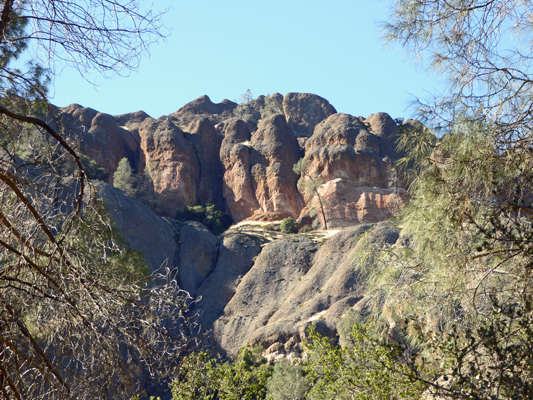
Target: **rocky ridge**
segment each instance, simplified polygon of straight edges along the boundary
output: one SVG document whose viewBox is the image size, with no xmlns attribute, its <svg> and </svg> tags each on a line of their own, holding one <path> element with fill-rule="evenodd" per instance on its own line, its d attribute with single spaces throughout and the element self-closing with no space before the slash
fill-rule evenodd
<svg viewBox="0 0 533 400">
<path fill-rule="evenodd" d="M 248 343 L 260 343 L 272 357 L 297 353 L 307 326 L 312 323 L 324 334 L 334 336 L 339 319 L 347 310 L 357 306 L 363 297 L 352 261 L 362 235 L 372 229 L 384 244 L 394 245 L 399 235 L 393 227 L 382 223 L 403 207 L 406 200 L 406 186 L 394 173 L 393 164 L 399 156 L 394 145 L 401 128 L 388 114 L 380 113 L 364 118 L 338 113 L 325 99 L 312 94 L 290 93 L 284 96 L 277 93 L 240 106 L 227 100 L 215 105 L 207 96 L 200 97 L 169 116 L 154 119 L 142 112 L 111 116 L 76 104 L 60 109 L 60 122 L 72 128 L 82 152 L 106 170 L 109 184 L 119 161 L 126 156 L 136 173 L 150 171 L 159 215 L 138 201 L 103 183 L 97 185 L 117 227 L 131 246 L 142 250 L 152 271 L 162 264 L 177 268 L 181 287 L 202 300 L 197 305 L 201 310 L 200 322 L 212 331 L 221 349 L 231 356 Z M 330 230 L 293 235 L 279 233 L 279 221 L 290 215 L 305 224 L 318 201 L 297 187 L 299 177 L 291 168 L 302 158 L 310 163 L 309 169 L 322 183 L 318 191 L 325 205 L 325 213 Z M 180 223 L 173 219 L 175 213 L 185 207 L 210 202 L 229 213 L 237 224 L 217 238 L 201 224 L 193 222 Z"/>
<path fill-rule="evenodd" d="M 105 169 L 110 185 L 119 161 L 126 156 L 136 173 L 143 173 L 148 166 L 153 183 L 159 214 L 170 217 L 185 207 L 210 202 L 230 214 L 235 222 L 261 214 L 275 212 L 301 219 L 308 215 L 316 198 L 308 200 L 297 187 L 298 178 L 291 168 L 302 157 L 311 163 L 311 173 L 317 173 L 323 184 L 319 191 L 326 201 L 325 213 L 331 227 L 381 221 L 388 218 L 404 204 L 405 186 L 394 173 L 392 165 L 399 156 L 394 148 L 400 127 L 388 114 L 380 113 L 364 118 L 338 113 L 328 101 L 314 94 L 290 93 L 284 96 L 277 93 L 268 97 L 262 96 L 242 106 L 224 99 L 220 104 L 213 104 L 208 96 L 202 96 L 170 115 L 154 119 L 142 111 L 116 116 L 112 116 L 75 104 L 59 109 L 59 121 L 73 133 L 83 153 Z"/>
</svg>

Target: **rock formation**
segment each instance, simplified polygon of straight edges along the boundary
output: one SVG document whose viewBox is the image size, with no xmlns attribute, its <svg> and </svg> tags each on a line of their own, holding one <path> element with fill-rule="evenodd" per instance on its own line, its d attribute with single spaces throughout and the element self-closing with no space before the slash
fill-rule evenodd
<svg viewBox="0 0 533 400">
<path fill-rule="evenodd" d="M 404 205 L 405 199 L 405 186 L 397 177 L 392 167 L 399 155 L 394 148 L 400 131 L 394 120 L 386 113 L 373 114 L 366 119 L 338 113 L 328 101 L 314 94 L 289 93 L 284 96 L 277 93 L 267 97 L 263 96 L 242 105 L 225 100 L 215 105 L 206 95 L 187 104 L 171 115 L 154 120 L 142 111 L 113 117 L 75 104 L 60 110 L 60 121 L 74 130 L 83 152 L 106 170 L 108 183 L 112 183 L 112 176 L 120 159 L 127 157 L 135 172 L 141 174 L 147 166 L 153 183 L 158 213 L 169 217 L 186 206 L 211 203 L 230 214 L 235 222 L 265 213 L 276 213 L 304 220 L 317 205 L 317 198 L 297 189 L 298 178 L 291 169 L 302 156 L 311 163 L 310 173 L 316 173 L 323 184 L 319 191 L 324 201 L 327 219 L 332 227 L 385 220 Z M 246 121 L 238 120 L 241 115 Z"/>
<path fill-rule="evenodd" d="M 118 125 L 113 116 L 101 113 L 90 108 L 86 108 L 76 104 L 71 105 L 58 110 L 60 114 L 53 120 L 54 124 L 58 125 L 75 138 L 81 148 L 81 152 L 100 165 L 105 170 L 108 175 L 108 182 L 112 184 L 112 175 L 116 169 L 120 160 L 125 157 L 133 162 L 138 151 L 139 145 L 139 140 L 138 136 L 128 130 Z"/>
<path fill-rule="evenodd" d="M 197 203 L 198 195 L 198 185 L 200 181 L 200 164 L 192 144 L 185 137 L 185 133 L 166 117 L 162 117 L 157 120 L 151 119 L 145 120 L 140 128 L 142 157 L 141 166 L 148 166 L 154 185 L 154 190 L 157 196 L 158 204 L 163 215 L 172 216 L 185 206 L 192 206 Z"/>
<path fill-rule="evenodd" d="M 117 230 L 125 240 L 127 245 L 140 251 L 143 255 L 151 272 L 155 271 L 162 267 L 176 268 L 179 262 L 178 257 L 178 245 L 176 241 L 174 232 L 168 224 L 154 212 L 137 200 L 130 197 L 120 190 L 104 183 L 96 183 L 95 188 L 98 195 L 105 203 L 110 216 Z"/>
<path fill-rule="evenodd" d="M 283 111 L 286 118 L 287 122 L 297 137 L 309 137 L 313 135 L 314 129 L 319 123 L 331 115 L 337 112 L 333 106 L 325 99 L 317 95 L 304 93 L 289 93 L 283 97 Z"/>
<path fill-rule="evenodd" d="M 395 151 L 390 145 L 398 131 L 397 126 L 387 114 L 380 113 L 371 118 L 380 135 L 375 134 L 371 124 L 347 114 L 333 114 L 317 126 L 313 135 L 306 143 L 305 160 L 310 161 L 309 174 L 316 173 L 324 185 L 318 190 L 326 206 L 326 216 L 330 227 L 348 226 L 368 222 L 377 222 L 390 218 L 392 214 L 402 208 L 405 200 L 405 190 L 393 169 Z M 311 208 L 316 208 L 318 199 L 314 198 L 310 203 L 304 214 Z M 387 126 L 383 121 L 393 123 Z"/>
<path fill-rule="evenodd" d="M 59 110 L 62 124 L 71 126 L 83 152 L 107 171 L 109 184 L 119 161 L 126 156 L 139 175 L 147 168 L 152 181 L 159 216 L 136 200 L 103 183 L 97 185 L 119 230 L 131 246 L 141 250 L 152 270 L 164 264 L 177 269 L 180 286 L 202 300 L 196 306 L 201 312 L 200 322 L 212 331 L 220 347 L 232 356 L 246 343 L 258 343 L 269 348 L 271 354 L 296 352 L 308 325 L 315 324 L 320 333 L 333 336 L 340 317 L 362 299 L 360 277 L 353 264 L 354 255 L 361 246 L 360 236 L 371 229 L 375 243 L 393 245 L 399 236 L 395 229 L 379 222 L 388 219 L 406 203 L 405 185 L 396 175 L 393 164 L 401 155 L 394 146 L 401 130 L 388 114 L 378 113 L 365 118 L 338 113 L 327 100 L 313 94 L 291 93 L 284 96 L 276 93 L 241 105 L 226 100 L 216 105 L 206 95 L 198 98 L 167 117 L 152 119 L 142 111 L 113 117 L 75 104 Z M 308 176 L 314 176 L 320 185 L 317 189 L 324 206 L 329 228 L 346 228 L 327 240 L 320 239 L 321 233 L 287 236 L 269 230 L 288 215 L 306 221 L 317 206 L 318 196 L 298 189 L 298 177 L 292 167 L 302 158 L 309 163 Z M 199 222 L 179 222 L 171 218 L 184 207 L 212 203 L 232 216 L 236 223 L 244 220 L 244 228 L 235 226 L 218 238 Z"/>
</svg>

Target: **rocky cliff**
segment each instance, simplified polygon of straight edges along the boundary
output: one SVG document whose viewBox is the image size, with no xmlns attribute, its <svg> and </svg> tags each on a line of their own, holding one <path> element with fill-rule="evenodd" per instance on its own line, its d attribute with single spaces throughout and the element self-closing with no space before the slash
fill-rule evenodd
<svg viewBox="0 0 533 400">
<path fill-rule="evenodd" d="M 388 114 L 380 113 L 364 118 L 338 113 L 328 101 L 314 94 L 290 93 L 284 96 L 277 94 L 261 97 L 241 106 L 226 100 L 216 105 L 205 95 L 189 103 L 173 114 L 155 120 L 142 112 L 113 116 L 74 104 L 59 110 L 59 121 L 74 134 L 82 152 L 102 167 L 107 172 L 107 182 L 112 184 L 113 175 L 121 159 L 127 157 L 136 173 L 142 174 L 147 168 L 151 173 L 159 214 L 170 217 L 186 206 L 211 203 L 230 214 L 235 222 L 265 213 L 275 213 L 302 219 L 316 206 L 317 196 L 308 197 L 296 186 L 299 178 L 293 171 L 293 166 L 301 157 L 310 162 L 310 173 L 316 173 L 322 183 L 319 193 L 324 199 L 326 217 L 330 227 L 348 226 L 387 219 L 402 206 L 405 199 L 405 185 L 397 178 L 392 166 L 399 155 L 395 150 L 395 142 L 400 129 Z"/>
<path fill-rule="evenodd" d="M 194 296 L 203 298 L 196 307 L 201 311 L 200 322 L 213 332 L 222 350 L 232 357 L 246 343 L 260 343 L 272 356 L 296 352 L 309 324 L 315 324 L 325 335 L 334 335 L 339 318 L 362 300 L 359 276 L 352 262 L 364 233 L 371 230 L 376 241 L 394 246 L 399 233 L 385 222 L 406 202 L 405 185 L 394 172 L 393 164 L 401 155 L 394 149 L 401 127 L 386 113 L 377 113 L 366 118 L 338 113 L 327 100 L 312 94 L 290 93 L 284 96 L 276 94 L 239 105 L 226 100 L 216 105 L 204 95 L 174 113 L 155 120 L 142 111 L 113 117 L 75 104 L 59 110 L 59 121 L 73 132 L 82 152 L 105 169 L 109 185 L 120 160 L 126 156 L 136 174 L 150 173 L 156 207 L 151 208 L 102 182 L 97 187 L 108 206 L 112 218 L 129 245 L 142 251 L 151 269 L 155 269 L 163 263 L 178 270 L 180 285 Z M 211 203 L 231 215 L 236 224 L 218 238 L 199 222 L 178 222 L 173 216 L 184 207 Z M 317 191 L 324 206 L 324 215 L 319 214 L 319 223 L 327 220 L 330 231 L 317 231 L 295 235 L 279 233 L 279 220 L 291 216 L 307 224 L 318 207 Z M 301 159 L 308 163 L 308 176 L 297 176 L 292 167 Z M 301 183 L 311 176 L 320 183 L 312 194 Z"/>
</svg>

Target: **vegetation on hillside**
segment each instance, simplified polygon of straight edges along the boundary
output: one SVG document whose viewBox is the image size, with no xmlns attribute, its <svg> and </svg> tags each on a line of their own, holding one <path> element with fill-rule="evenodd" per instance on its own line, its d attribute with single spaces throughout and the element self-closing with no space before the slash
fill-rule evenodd
<svg viewBox="0 0 533 400">
<path fill-rule="evenodd" d="M 215 205 L 210 203 L 205 204 L 207 205 L 187 206 L 181 211 L 176 212 L 175 217 L 178 221 L 196 221 L 204 224 L 214 235 L 219 235 L 229 228 L 234 223 L 230 215 L 225 214 L 221 211 L 216 209 Z"/>
<path fill-rule="evenodd" d="M 428 57 L 432 65 L 449 82 L 449 92 L 436 96 L 432 102 L 417 104 L 422 127 L 402 132 L 400 148 L 407 153 L 398 166 L 410 184 L 411 201 L 396 221 L 402 232 L 402 245 L 361 247 L 353 266 L 361 270 L 366 305 L 361 311 L 348 314 L 355 344 L 344 338 L 342 348 L 311 333 L 302 370 L 310 385 L 303 398 L 384 398 L 389 399 L 418 398 L 424 388 L 429 394 L 454 399 L 524 399 L 533 397 L 533 205 L 532 104 L 530 94 L 533 87 L 531 33 L 532 3 L 517 1 L 456 1 L 397 0 L 385 29 L 390 40 L 401 43 L 415 56 Z M 301 394 L 295 390 L 293 398 L 302 398 Z"/>
<path fill-rule="evenodd" d="M 198 332 L 194 319 L 186 315 L 191 298 L 177 287 L 174 276 L 167 270 L 156 273 L 156 281 L 147 278 L 143 260 L 137 253 L 127 249 L 113 228 L 104 206 L 96 197 L 90 178 L 101 179 L 104 173 L 96 163 L 79 154 L 70 134 L 56 114 L 57 110 L 48 103 L 47 90 L 55 72 L 67 64 L 77 68 L 80 72 L 97 71 L 105 75 L 121 75 L 136 67 L 148 45 L 162 36 L 159 15 L 139 7 L 138 2 L 126 0 L 113 1 L 101 0 L 74 1 L 2 0 L 0 10 L 0 259 L 0 399 L 102 399 L 130 398 L 142 385 L 159 384 L 172 372 L 181 352 L 194 343 Z M 31 63 L 23 64 L 20 59 L 28 48 L 35 48 Z"/>
</svg>

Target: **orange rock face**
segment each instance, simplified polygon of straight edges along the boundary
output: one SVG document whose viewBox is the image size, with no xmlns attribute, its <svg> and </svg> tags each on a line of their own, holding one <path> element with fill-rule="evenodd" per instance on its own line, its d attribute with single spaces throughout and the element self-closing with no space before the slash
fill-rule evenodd
<svg viewBox="0 0 533 400">
<path fill-rule="evenodd" d="M 319 181 L 324 184 L 317 191 L 322 199 L 325 215 L 329 228 L 342 227 L 371 222 L 378 222 L 389 218 L 404 205 L 406 200 L 405 189 L 393 170 L 394 149 L 390 144 L 391 138 L 397 131 L 397 126 L 387 114 L 380 113 L 373 116 L 370 120 L 378 128 L 375 134 L 370 122 L 345 114 L 333 114 L 315 128 L 315 133 L 306 143 L 305 160 L 310 161 L 309 174 L 317 174 Z M 311 193 L 301 193 L 311 201 L 302 212 L 301 219 L 313 210 L 317 211 L 321 222 L 324 222 L 317 196 L 309 196 Z"/>
<path fill-rule="evenodd" d="M 367 119 L 340 113 L 326 100 L 313 94 L 289 93 L 284 96 L 277 94 L 267 97 L 262 96 L 246 104 L 246 110 L 254 117 L 246 122 L 237 119 L 237 104 L 226 100 L 215 105 L 207 96 L 201 96 L 169 116 L 154 120 L 142 111 L 113 117 L 78 105 L 71 105 L 60 110 L 62 122 L 70 126 L 84 153 L 105 168 L 110 184 L 119 161 L 126 156 L 138 174 L 149 166 L 159 213 L 170 217 L 185 207 L 209 202 L 230 213 L 235 222 L 259 215 L 291 216 L 303 220 L 317 207 L 317 199 L 296 187 L 299 177 L 293 171 L 293 167 L 302 156 L 309 164 L 309 175 L 316 174 L 322 185 L 318 190 L 322 196 L 329 228 L 386 220 L 406 203 L 405 184 L 398 177 L 393 168 L 394 163 L 401 155 L 395 150 L 400 131 L 395 121 L 386 113 L 371 114 Z"/>
<path fill-rule="evenodd" d="M 328 182 L 319 189 L 319 193 L 322 197 L 325 208 L 328 228 L 335 228 L 351 226 L 359 224 L 380 222 L 388 219 L 404 207 L 407 200 L 407 195 L 405 189 L 400 187 L 387 188 L 383 188 L 363 186 L 358 186 L 353 182 L 338 178 Z M 320 210 L 317 198 L 313 198 L 306 208 L 302 211 L 302 215 L 307 215 L 313 209 Z M 323 217 L 320 211 L 317 215 L 323 225 Z"/>
<path fill-rule="evenodd" d="M 159 207 L 163 215 L 172 216 L 185 206 L 192 206 L 196 204 L 198 195 L 197 190 L 200 179 L 199 173 L 200 169 L 199 163 L 192 144 L 185 139 L 185 133 L 166 118 L 166 116 L 156 120 L 150 119 L 145 121 L 141 126 L 139 132 L 141 139 L 141 167 L 148 165 L 150 170 Z"/>
<path fill-rule="evenodd" d="M 223 186 L 225 200 L 235 222 L 240 221 L 251 216 L 255 213 L 276 212 L 282 212 L 297 217 L 302 209 L 302 204 L 299 193 L 296 188 L 297 176 L 292 170 L 292 166 L 298 161 L 300 151 L 296 138 L 291 131 L 282 115 L 275 115 L 261 121 L 256 132 L 251 137 L 245 123 L 238 120 L 227 125 L 225 137 L 221 149 L 221 157 L 225 170 Z"/>
</svg>

